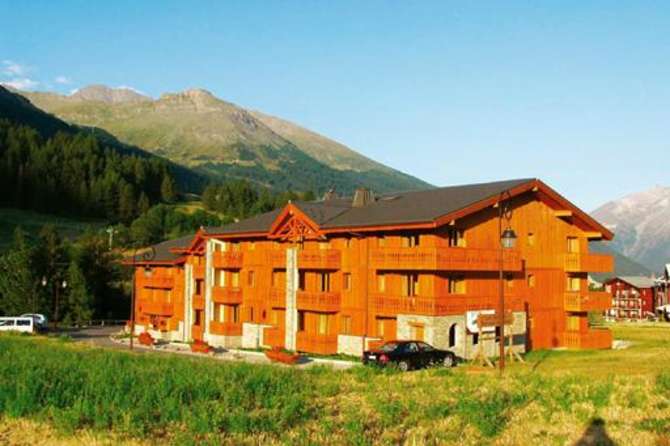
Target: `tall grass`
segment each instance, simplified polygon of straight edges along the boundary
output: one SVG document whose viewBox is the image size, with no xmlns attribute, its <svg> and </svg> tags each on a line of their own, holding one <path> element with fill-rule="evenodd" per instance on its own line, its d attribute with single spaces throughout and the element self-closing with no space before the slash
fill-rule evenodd
<svg viewBox="0 0 670 446">
<path fill-rule="evenodd" d="M 44 418 L 67 430 L 86 428 L 113 430 L 134 436 L 159 435 L 169 429 L 185 430 L 194 434 L 218 432 L 243 433 L 267 432 L 276 434 L 308 418 L 314 412 L 311 397 L 314 389 L 310 374 L 274 367 L 243 364 L 228 364 L 150 355 L 135 355 L 119 352 L 78 348 L 51 341 L 36 342 L 20 336 L 0 336 L 0 412 L 13 417 L 31 416 Z"/>
</svg>

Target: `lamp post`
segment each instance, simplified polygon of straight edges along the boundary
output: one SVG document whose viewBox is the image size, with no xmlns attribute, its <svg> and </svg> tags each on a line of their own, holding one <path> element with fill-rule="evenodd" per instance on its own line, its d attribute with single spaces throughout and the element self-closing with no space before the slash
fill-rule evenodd
<svg viewBox="0 0 670 446">
<path fill-rule="evenodd" d="M 505 366 L 505 338 L 504 327 L 505 323 L 504 284 L 503 278 L 504 272 L 504 250 L 514 248 L 516 241 L 516 234 L 510 226 L 510 222 L 512 215 L 512 210 L 509 204 L 511 197 L 510 191 L 504 191 L 501 195 L 498 204 L 498 233 L 500 238 L 499 245 L 499 328 L 500 332 L 499 345 L 499 367 L 501 375 Z M 503 220 L 505 220 L 505 227 L 503 230 Z"/>
<path fill-rule="evenodd" d="M 134 345 L 135 319 L 135 306 L 136 268 L 138 257 L 138 252 L 141 248 L 135 248 L 133 252 L 132 263 L 131 307 L 130 312 L 131 320 L 129 349 L 133 351 Z M 148 262 L 154 259 L 156 252 L 154 248 L 150 247 L 149 249 L 141 254 L 141 262 Z"/>
</svg>

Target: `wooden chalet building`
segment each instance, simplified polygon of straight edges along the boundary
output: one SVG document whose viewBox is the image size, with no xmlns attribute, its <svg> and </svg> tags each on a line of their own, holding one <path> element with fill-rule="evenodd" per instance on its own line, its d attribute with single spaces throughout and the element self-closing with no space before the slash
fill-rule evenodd
<svg viewBox="0 0 670 446">
<path fill-rule="evenodd" d="M 589 328 L 586 313 L 610 309 L 611 299 L 609 293 L 588 291 L 587 273 L 613 271 L 612 256 L 589 253 L 589 240 L 612 239 L 611 232 L 538 179 L 523 179 L 383 195 L 375 198 L 368 190 L 358 190 L 353 198 L 340 198 L 328 193 L 321 202 L 291 202 L 283 208 L 222 227 L 203 228 L 194 236 L 158 244 L 154 260 L 136 259 L 136 332 L 148 331 L 159 338 L 182 341 L 203 340 L 215 346 L 251 348 L 277 346 L 292 350 L 324 354 L 343 353 L 357 355 L 372 341 L 399 339 L 421 339 L 440 348 L 450 348 L 462 357 L 472 357 L 479 346 L 479 336 L 468 322 L 479 311 L 497 309 L 500 234 L 497 208 L 502 197 L 512 210 L 509 224 L 518 236 L 516 247 L 503 252 L 505 307 L 513 311 L 512 337 L 516 349 L 564 347 L 575 348 L 610 348 L 612 339 L 609 330 Z M 481 347 L 494 356 L 497 346 L 493 339 Z"/>
<path fill-rule="evenodd" d="M 640 320 L 646 318 L 648 314 L 655 315 L 656 299 L 656 281 L 652 278 L 641 276 L 620 276 L 609 279 L 605 283 L 605 290 L 612 295 L 612 307 L 608 312 L 609 316 L 619 320 Z"/>
</svg>

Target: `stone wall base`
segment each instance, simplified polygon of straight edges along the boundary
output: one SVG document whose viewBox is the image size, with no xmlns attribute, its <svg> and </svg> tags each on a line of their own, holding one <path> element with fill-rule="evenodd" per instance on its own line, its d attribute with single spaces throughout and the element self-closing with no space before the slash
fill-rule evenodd
<svg viewBox="0 0 670 446">
<path fill-rule="evenodd" d="M 210 345 L 215 347 L 232 348 L 238 348 L 242 347 L 242 336 L 230 336 L 220 335 L 208 334 L 206 340 Z"/>
<path fill-rule="evenodd" d="M 268 348 L 269 346 L 265 344 L 263 334 L 264 336 L 264 329 L 272 326 L 269 325 L 250 323 L 243 323 L 242 327 L 243 327 L 242 333 L 241 346 L 243 348 L 255 349 L 262 348 Z"/>
</svg>

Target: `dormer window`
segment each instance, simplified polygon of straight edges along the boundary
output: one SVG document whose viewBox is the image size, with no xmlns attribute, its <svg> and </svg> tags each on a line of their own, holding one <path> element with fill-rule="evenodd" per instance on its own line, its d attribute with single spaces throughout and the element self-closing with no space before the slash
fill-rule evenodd
<svg viewBox="0 0 670 446">
<path fill-rule="evenodd" d="M 415 234 L 411 235 L 406 235 L 402 237 L 403 248 L 404 247 L 415 247 L 419 246 L 419 241 L 420 239 L 418 234 Z"/>
<path fill-rule="evenodd" d="M 450 228 L 448 231 L 448 243 L 449 247 L 465 247 L 465 243 L 464 232 L 462 229 Z"/>
</svg>

